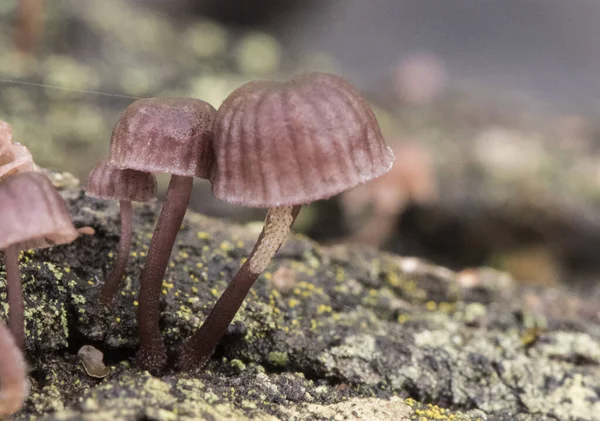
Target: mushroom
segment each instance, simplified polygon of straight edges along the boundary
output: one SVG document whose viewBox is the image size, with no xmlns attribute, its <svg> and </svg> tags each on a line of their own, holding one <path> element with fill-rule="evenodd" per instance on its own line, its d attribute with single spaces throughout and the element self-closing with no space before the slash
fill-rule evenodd
<svg viewBox="0 0 600 421">
<path fill-rule="evenodd" d="M 69 212 L 63 199 L 48 179 L 40 173 L 32 172 L 26 172 L 9 177 L 0 183 L 0 247 L 4 252 L 4 257 L 9 306 L 9 325 L 18 346 L 22 349 L 25 341 L 24 326 L 24 310 L 19 271 L 19 250 L 41 248 L 72 242 L 79 234 L 72 224 Z"/>
<path fill-rule="evenodd" d="M 11 333 L 7 327 L 2 323 L 0 323 L 0 417 L 10 416 L 21 409 L 27 396 L 29 389 L 29 385 L 26 376 L 26 366 L 24 358 Z"/>
<path fill-rule="evenodd" d="M 86 192 L 89 196 L 100 198 L 120 201 L 121 233 L 115 267 L 104 287 L 101 294 L 101 302 L 106 305 L 111 301 L 118 290 L 125 271 L 130 251 L 132 236 L 132 201 L 145 202 L 149 201 L 156 196 L 157 184 L 156 177 L 152 174 L 129 169 L 119 169 L 109 164 L 105 159 L 95 166 L 89 174 Z"/>
<path fill-rule="evenodd" d="M 145 369 L 156 371 L 163 367 L 166 361 L 166 350 L 159 328 L 161 287 L 172 249 L 188 205 L 194 177 L 208 178 L 211 171 L 213 158 L 211 125 L 216 111 L 211 105 L 198 99 L 182 98 L 151 98 L 136 101 L 127 108 L 114 128 L 111 140 L 109 160 L 110 164 L 123 169 L 132 169 L 144 172 L 158 172 L 172 174 L 164 203 L 150 244 L 146 262 L 141 275 L 137 318 L 140 347 L 137 357 L 139 364 Z"/>
<path fill-rule="evenodd" d="M 202 367 L 223 335 L 257 277 L 268 265 L 286 238 L 302 205 L 327 198 L 382 175 L 391 169 L 394 158 L 391 149 L 386 146 L 377 121 L 369 105 L 349 82 L 338 76 L 320 73 L 309 73 L 285 82 L 257 81 L 246 84 L 232 93 L 220 107 L 213 123 L 213 146 L 215 153 L 215 169 L 211 179 L 213 192 L 216 197 L 231 203 L 251 207 L 269 208 L 263 230 L 248 258 L 231 281 L 198 331 L 185 342 L 179 356 L 179 365 L 188 371 Z"/>
<path fill-rule="evenodd" d="M 26 147 L 17 143 L 12 143 L 12 129 L 10 125 L 3 121 L 0 121 L 0 181 L 5 178 L 20 172 L 33 171 L 34 165 L 32 155 Z"/>
</svg>

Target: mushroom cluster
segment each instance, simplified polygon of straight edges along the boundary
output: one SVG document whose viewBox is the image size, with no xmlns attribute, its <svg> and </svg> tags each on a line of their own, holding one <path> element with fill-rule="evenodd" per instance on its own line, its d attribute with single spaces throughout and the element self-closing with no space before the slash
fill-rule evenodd
<svg viewBox="0 0 600 421">
<path fill-rule="evenodd" d="M 166 349 L 159 328 L 161 286 L 173 246 L 189 202 L 194 177 L 208 178 L 212 170 L 212 121 L 216 110 L 209 104 L 201 100 L 188 98 L 151 98 L 135 101 L 123 113 L 114 128 L 111 139 L 109 159 L 93 169 L 88 182 L 88 194 L 121 200 L 122 233 L 116 267 L 102 294 L 103 300 L 107 303 L 117 290 L 126 265 L 131 239 L 131 200 L 144 201 L 154 196 L 156 187 L 153 173 L 166 173 L 172 176 L 150 245 L 140 281 L 139 304 L 137 317 L 139 342 L 138 362 L 143 368 L 153 371 L 161 369 L 167 361 Z"/>
<path fill-rule="evenodd" d="M 88 194 L 121 201 L 122 231 L 116 267 L 102 291 L 102 299 L 106 304 L 117 290 L 125 269 L 131 241 L 131 200 L 144 201 L 154 196 L 155 183 L 152 173 L 171 173 L 171 181 L 157 222 L 141 277 L 137 318 L 140 347 L 137 358 L 142 368 L 157 371 L 164 367 L 167 357 L 159 326 L 161 287 L 167 264 L 188 204 L 194 177 L 210 179 L 214 196 L 230 203 L 249 207 L 268 208 L 264 227 L 248 258 L 235 275 L 198 331 L 184 343 L 178 358 L 179 366 L 187 370 L 197 370 L 203 366 L 224 334 L 256 279 L 264 271 L 286 239 L 302 205 L 328 198 L 386 173 L 392 166 L 394 155 L 386 145 L 374 114 L 367 102 L 351 84 L 339 76 L 321 73 L 308 73 L 285 82 L 267 81 L 250 82 L 234 91 L 217 111 L 204 101 L 186 98 L 154 98 L 139 100 L 131 104 L 119 119 L 112 133 L 109 158 L 95 167 L 89 177 Z"/>
<path fill-rule="evenodd" d="M 24 306 L 19 267 L 19 250 L 43 248 L 59 244 L 69 243 L 80 235 L 72 223 L 66 204 L 49 179 L 40 173 L 33 172 L 35 166 L 31 155 L 26 147 L 12 142 L 12 129 L 7 123 L 0 121 L 0 250 L 3 251 L 9 309 L 8 321 L 9 329 L 0 323 L 0 416 L 10 415 L 21 408 L 28 391 L 28 385 L 25 372 L 25 364 L 22 351 L 25 347 L 25 329 Z"/>
</svg>

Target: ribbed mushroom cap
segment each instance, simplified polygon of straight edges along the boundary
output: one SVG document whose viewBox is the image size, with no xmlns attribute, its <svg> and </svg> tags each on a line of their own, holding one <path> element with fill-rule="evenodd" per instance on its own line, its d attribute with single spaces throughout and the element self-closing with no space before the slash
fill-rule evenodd
<svg viewBox="0 0 600 421">
<path fill-rule="evenodd" d="M 188 98 L 150 98 L 136 101 L 128 106 L 113 129 L 110 147 L 109 164 L 124 169 L 132 169 L 145 172 L 174 174 L 184 176 L 207 178 L 210 174 L 213 157 L 211 142 L 211 125 L 216 111 L 211 105 L 201 100 Z"/>
<path fill-rule="evenodd" d="M 20 172 L 29 171 L 33 171 L 34 165 L 32 155 L 26 147 L 17 143 L 12 143 L 12 129 L 10 125 L 3 121 L 0 121 L 0 180 Z"/>
<path fill-rule="evenodd" d="M 72 224 L 69 212 L 63 199 L 48 179 L 40 173 L 32 172 L 25 172 L 8 178 L 0 184 L 0 250 L 15 244 L 19 249 L 42 248 L 72 242 L 79 234 Z"/>
<path fill-rule="evenodd" d="M 392 151 L 386 145 L 374 114 L 367 102 L 350 83 L 338 76 L 321 73 L 309 73 L 285 82 L 259 81 L 249 83 L 237 89 L 221 105 L 213 123 L 213 145 L 216 161 L 212 181 L 213 194 L 224 201 L 250 207 L 265 207 L 306 204 L 316 200 L 325 199 L 384 174 L 391 168 L 394 158 Z"/>
<path fill-rule="evenodd" d="M 153 174 L 129 169 L 120 169 L 109 164 L 105 159 L 95 166 L 91 171 L 88 177 L 86 192 L 89 196 L 113 200 L 124 200 L 142 202 L 146 202 L 151 200 L 156 196 L 157 184 L 156 178 Z"/>
</svg>

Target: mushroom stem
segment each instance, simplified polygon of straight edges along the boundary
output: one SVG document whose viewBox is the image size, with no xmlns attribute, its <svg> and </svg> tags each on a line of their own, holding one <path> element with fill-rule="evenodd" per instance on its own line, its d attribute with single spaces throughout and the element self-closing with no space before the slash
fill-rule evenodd
<svg viewBox="0 0 600 421">
<path fill-rule="evenodd" d="M 7 291 L 9 306 L 9 312 L 8 323 L 16 344 L 20 349 L 24 349 L 25 340 L 24 325 L 25 327 L 24 316 L 24 307 L 22 290 L 19 267 L 19 251 L 17 245 L 11 245 L 4 250 L 4 256 L 7 278 Z"/>
<path fill-rule="evenodd" d="M 137 314 L 140 349 L 137 355 L 138 363 L 145 369 L 153 371 L 160 370 L 166 362 L 166 351 L 159 327 L 160 315 L 160 300 L 162 283 L 165 272 L 176 237 L 181 225 L 189 202 L 194 177 L 172 175 L 165 199 L 150 245 L 146 262 L 140 278 L 140 284 L 139 305 Z"/>
<path fill-rule="evenodd" d="M 202 368 L 225 333 L 229 325 L 237 313 L 250 289 L 260 274 L 264 271 L 288 236 L 290 229 L 302 206 L 283 206 L 271 208 L 267 215 L 264 227 L 251 253 L 229 284 L 198 331 L 184 343 L 179 356 L 179 366 L 186 371 L 198 370 Z"/>
<path fill-rule="evenodd" d="M 103 289 L 101 295 L 101 302 L 106 305 L 112 301 L 121 284 L 125 271 L 129 257 L 132 238 L 132 206 L 131 201 L 125 200 L 120 200 L 121 229 L 121 234 L 118 249 L 118 253 L 114 269 Z"/>
<path fill-rule="evenodd" d="M 22 354 L 9 330 L 4 324 L 0 323 L 0 417 L 8 416 L 16 412 L 21 409 L 28 392 L 28 385 L 26 377 L 26 365 Z"/>
</svg>

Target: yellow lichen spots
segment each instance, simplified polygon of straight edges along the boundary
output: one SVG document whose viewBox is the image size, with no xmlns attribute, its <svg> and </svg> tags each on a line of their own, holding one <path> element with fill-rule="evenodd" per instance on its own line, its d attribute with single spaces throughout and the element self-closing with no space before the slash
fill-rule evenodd
<svg viewBox="0 0 600 421">
<path fill-rule="evenodd" d="M 139 306 L 139 302 L 138 301 L 134 301 L 133 304 L 133 306 L 137 306 L 135 307 Z"/>
<path fill-rule="evenodd" d="M 135 251 L 132 251 L 130 254 L 131 257 L 137 257 L 138 255 L 139 254 Z"/>
<path fill-rule="evenodd" d="M 170 268 L 174 268 L 175 267 L 175 263 L 174 262 L 170 262 L 169 265 Z"/>
<path fill-rule="evenodd" d="M 91 280 L 89 280 L 87 281 L 88 285 L 93 286 L 94 284 L 95 283 Z"/>
<path fill-rule="evenodd" d="M 171 289 L 175 286 L 174 285 L 173 283 L 166 282 L 168 281 L 163 281 L 162 285 L 164 288 Z"/>
<path fill-rule="evenodd" d="M 167 290 L 163 289 L 162 292 L 163 295 L 167 295 Z"/>
<path fill-rule="evenodd" d="M 174 295 L 176 296 L 174 297 L 179 297 L 180 295 L 180 291 L 176 291 Z"/>
<path fill-rule="evenodd" d="M 204 267 L 204 264 L 200 262 L 199 262 L 195 264 L 196 268 L 200 269 Z"/>
<path fill-rule="evenodd" d="M 198 288 L 196 287 L 192 287 L 191 289 L 192 293 L 196 294 L 197 292 L 198 294 Z"/>
<path fill-rule="evenodd" d="M 146 252 L 142 251 L 138 254 L 142 257 L 145 257 L 146 256 Z"/>
<path fill-rule="evenodd" d="M 433 301 L 428 301 L 425 305 L 427 310 L 430 311 L 435 311 L 437 308 L 437 303 Z"/>
<path fill-rule="evenodd" d="M 242 257 L 244 258 L 240 259 L 241 264 L 243 264 L 247 261 L 247 257 Z"/>
<path fill-rule="evenodd" d="M 409 316 L 405 314 L 400 314 L 399 316 L 398 314 L 397 321 L 398 323 L 403 324 L 409 320 Z"/>
<path fill-rule="evenodd" d="M 116 317 L 115 320 L 118 324 L 119 323 L 121 322 L 121 318 L 120 317 Z"/>
<path fill-rule="evenodd" d="M 272 280 L 273 275 L 272 274 L 271 272 L 265 272 L 263 275 L 266 280 Z"/>
<path fill-rule="evenodd" d="M 317 314 L 319 315 L 332 312 L 332 307 L 327 305 L 322 304 L 318 306 L 317 310 Z"/>
<path fill-rule="evenodd" d="M 189 258 L 189 254 L 187 252 L 183 251 L 179 251 L 178 256 L 184 259 L 185 259 Z"/>
<path fill-rule="evenodd" d="M 406 404 L 412 407 L 416 406 L 419 403 L 412 398 L 406 398 L 404 401 Z"/>
<path fill-rule="evenodd" d="M 153 233 L 151 232 L 147 232 L 145 235 L 146 238 L 148 239 L 152 239 Z"/>
<path fill-rule="evenodd" d="M 291 322 L 291 325 L 297 327 L 295 326 L 299 326 L 299 321 L 297 319 L 293 319 Z"/>
<path fill-rule="evenodd" d="M 336 267 L 335 272 L 335 278 L 337 282 L 342 282 L 346 279 L 346 275 L 344 269 L 341 267 Z"/>
<path fill-rule="evenodd" d="M 53 273 L 56 279 L 60 281 L 63 277 L 64 274 L 57 269 L 55 265 L 49 262 L 45 262 L 45 264 L 49 270 Z"/>
<path fill-rule="evenodd" d="M 378 295 L 378 291 L 374 289 L 370 289 L 372 290 L 369 290 L 369 296 L 372 297 L 377 297 Z"/>
<path fill-rule="evenodd" d="M 317 329 L 318 327 L 319 326 L 317 321 L 313 319 L 311 321 L 311 325 L 310 330 L 313 331 Z"/>
<path fill-rule="evenodd" d="M 220 249 L 225 252 L 229 252 L 229 251 L 233 250 L 233 248 L 232 244 L 228 241 L 223 241 L 219 246 Z"/>
<path fill-rule="evenodd" d="M 218 297 L 218 290 L 216 288 L 212 288 L 210 291 L 211 293 L 214 297 Z"/>
<path fill-rule="evenodd" d="M 209 246 L 207 245 L 206 245 L 202 247 L 202 252 L 205 253 L 209 252 L 211 250 Z"/>
<path fill-rule="evenodd" d="M 77 311 L 81 314 L 85 314 L 85 312 L 86 312 L 84 308 L 81 308 Z"/>
<path fill-rule="evenodd" d="M 120 294 L 124 296 L 126 295 L 126 292 L 125 291 L 121 291 Z"/>
<path fill-rule="evenodd" d="M 77 282 L 74 280 L 69 280 L 67 284 L 70 289 L 74 289 L 77 285 Z"/>
<path fill-rule="evenodd" d="M 239 248 L 244 248 L 245 244 L 243 241 L 239 240 L 236 243 L 236 247 Z"/>
<path fill-rule="evenodd" d="M 197 238 L 201 240 L 207 240 L 211 237 L 210 236 L 207 232 L 202 232 L 202 231 L 197 233 Z"/>
<path fill-rule="evenodd" d="M 446 302 L 442 302 L 438 304 L 438 307 L 441 312 L 448 314 L 454 311 L 455 309 L 455 304 Z"/>
<path fill-rule="evenodd" d="M 107 254 L 108 258 L 113 258 L 114 256 L 113 252 L 110 252 Z"/>
<path fill-rule="evenodd" d="M 295 296 L 296 295 L 301 295 L 302 293 L 302 291 L 298 288 L 294 288 L 293 292 Z"/>
<path fill-rule="evenodd" d="M 64 268 L 65 273 L 70 273 L 71 271 L 71 270 L 68 266 Z"/>
<path fill-rule="evenodd" d="M 252 289 L 251 288 L 250 293 L 253 297 L 257 297 L 257 294 L 255 290 Z"/>
</svg>

